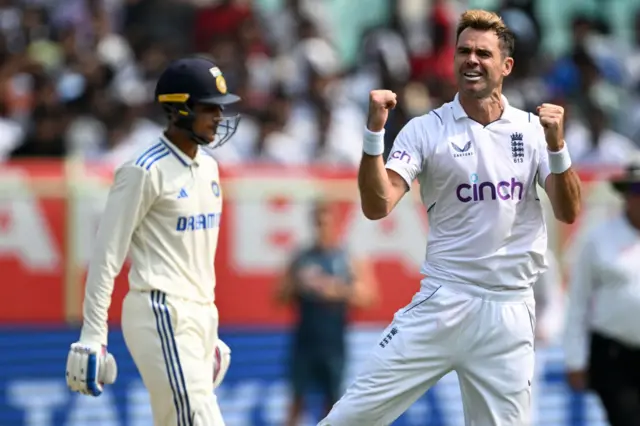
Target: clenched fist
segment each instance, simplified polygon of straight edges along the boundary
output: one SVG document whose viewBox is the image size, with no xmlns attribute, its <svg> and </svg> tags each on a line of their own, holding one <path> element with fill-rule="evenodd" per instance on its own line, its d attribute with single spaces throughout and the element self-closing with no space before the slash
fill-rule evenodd
<svg viewBox="0 0 640 426">
<path fill-rule="evenodd" d="M 368 129 L 373 132 L 378 132 L 383 130 L 388 117 L 388 110 L 395 108 L 397 101 L 397 96 L 394 92 L 387 90 L 374 90 L 370 92 L 369 109 L 367 124 Z"/>
<path fill-rule="evenodd" d="M 543 127 L 548 148 L 551 151 L 560 151 L 564 146 L 564 136 L 563 132 L 564 128 L 564 108 L 553 104 L 544 103 L 536 109 L 539 116 L 540 122 Z"/>
</svg>

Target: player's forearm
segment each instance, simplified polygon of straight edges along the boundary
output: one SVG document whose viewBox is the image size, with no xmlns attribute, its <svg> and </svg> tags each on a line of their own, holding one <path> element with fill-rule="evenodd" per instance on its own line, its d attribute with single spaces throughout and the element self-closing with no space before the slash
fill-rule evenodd
<svg viewBox="0 0 640 426">
<path fill-rule="evenodd" d="M 107 325 L 108 315 L 108 311 L 110 306 L 114 284 L 113 280 L 94 279 L 90 276 L 87 282 L 83 307 L 83 325 L 82 327 L 80 341 L 85 341 L 98 342 L 103 345 L 107 345 L 107 340 L 108 329 Z"/>
<path fill-rule="evenodd" d="M 81 341 L 96 342 L 106 345 L 108 328 L 107 326 L 108 312 L 111 302 L 115 279 L 122 267 L 129 247 L 128 240 L 130 232 L 121 233 L 116 225 L 120 223 L 116 214 L 112 209 L 114 204 L 109 202 L 99 229 L 93 254 L 89 265 L 85 289 L 85 295 L 83 305 L 83 326 L 81 332 Z"/>
<path fill-rule="evenodd" d="M 83 326 L 81 332 L 81 341 L 98 342 L 106 346 L 108 329 L 107 323 L 109 310 L 111 303 L 115 279 L 124 263 L 125 255 L 124 247 L 119 250 L 114 250 L 117 245 L 111 244 L 111 251 L 105 243 L 105 231 L 109 222 L 108 220 L 103 222 L 103 227 L 99 232 L 95 250 L 88 269 L 83 306 Z"/>
<path fill-rule="evenodd" d="M 392 195 L 392 187 L 383 160 L 382 156 L 371 156 L 363 153 L 358 175 L 358 181 L 362 210 L 364 214 L 368 219 L 375 220 L 383 218 L 387 216 L 393 208 Z"/>
<path fill-rule="evenodd" d="M 127 227 L 114 225 L 121 224 L 114 212 L 110 210 L 108 206 L 99 231 L 95 250 L 88 270 L 83 307 L 83 326 L 81 336 L 86 337 L 88 341 L 98 341 L 106 346 L 108 326 L 107 326 L 108 312 L 111 302 L 115 279 L 120 272 L 125 261 L 128 250 L 132 232 L 131 226 Z"/>
<path fill-rule="evenodd" d="M 578 175 L 572 167 L 563 173 L 557 174 L 551 173 L 547 179 L 547 190 L 556 219 L 565 223 L 570 224 L 574 223 L 578 216 L 581 208 L 582 199 L 581 198 L 581 183 Z"/>
<path fill-rule="evenodd" d="M 363 142 L 363 153 L 358 176 L 358 183 L 360 191 L 361 204 L 364 215 L 369 219 L 374 220 L 383 218 L 389 214 L 401 196 L 393 196 L 393 185 L 388 175 L 383 159 L 385 126 L 388 116 L 388 111 L 396 106 L 397 100 L 396 94 L 387 90 L 372 90 L 369 96 L 369 109 Z"/>
</svg>

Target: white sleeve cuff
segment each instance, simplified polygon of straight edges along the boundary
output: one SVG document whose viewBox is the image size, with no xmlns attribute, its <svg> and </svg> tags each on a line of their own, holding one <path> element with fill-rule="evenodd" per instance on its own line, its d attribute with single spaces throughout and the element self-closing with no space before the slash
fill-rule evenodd
<svg viewBox="0 0 640 426">
<path fill-rule="evenodd" d="M 541 171 L 543 172 L 539 172 L 538 177 L 538 184 L 544 189 L 546 189 L 546 180 L 551 173 L 549 171 L 545 170 Z"/>
<path fill-rule="evenodd" d="M 392 163 L 386 163 L 388 164 L 384 167 L 387 169 L 392 170 L 402 177 L 406 183 L 409 189 L 411 188 L 412 184 L 412 180 L 409 174 L 403 166 L 390 162 Z"/>
<path fill-rule="evenodd" d="M 564 335 L 564 352 L 565 358 L 564 363 L 567 369 L 572 371 L 583 370 L 588 366 L 589 350 L 588 351 L 589 340 L 588 336 L 583 336 L 571 335 L 576 331 L 572 330 L 569 335 Z M 571 325 L 564 324 L 567 327 L 571 327 Z"/>
<path fill-rule="evenodd" d="M 103 330 L 96 330 L 85 322 L 81 330 L 79 341 L 85 343 L 97 343 L 102 345 L 107 346 L 108 342 L 106 324 Z"/>
<path fill-rule="evenodd" d="M 586 369 L 588 365 L 586 355 L 582 357 L 571 357 L 567 356 L 565 360 L 565 365 L 567 370 L 572 371 L 581 371 Z"/>
</svg>

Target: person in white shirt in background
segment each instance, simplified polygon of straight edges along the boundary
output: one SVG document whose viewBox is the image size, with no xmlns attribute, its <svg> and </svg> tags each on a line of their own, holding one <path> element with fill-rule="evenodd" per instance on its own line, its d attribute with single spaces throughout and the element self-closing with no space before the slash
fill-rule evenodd
<svg viewBox="0 0 640 426">
<path fill-rule="evenodd" d="M 577 257 L 571 274 L 565 336 L 565 361 L 569 385 L 576 391 L 594 390 L 600 398 L 611 426 L 640 426 L 640 160 L 628 166 L 625 176 L 612 179 L 613 188 L 624 197 L 624 209 L 620 214 L 600 224 L 589 232 Z"/>
<path fill-rule="evenodd" d="M 385 166 L 384 157 L 384 130 L 389 110 L 397 105 L 396 94 L 388 90 L 371 91 L 369 113 L 358 179 L 363 214 L 372 221 L 387 217 L 417 179 L 430 224 L 426 256 L 420 272 L 425 276 L 412 302 L 396 313 L 392 322 L 383 333 L 357 377 L 320 426 L 354 426 L 389 425 L 447 373 L 455 370 L 460 381 L 466 426 L 519 426 L 531 424 L 531 385 L 534 363 L 535 304 L 532 286 L 546 268 L 547 230 L 536 183 L 545 188 L 557 220 L 573 224 L 581 207 L 580 179 L 573 169 L 563 135 L 563 108 L 546 103 L 537 108 L 540 117 L 513 107 L 502 94 L 502 84 L 513 68 L 514 36 L 496 14 L 481 10 L 465 11 L 458 24 L 454 67 L 459 91 L 454 100 L 425 115 L 410 120 L 397 135 Z"/>
<path fill-rule="evenodd" d="M 108 330 L 107 319 L 115 280 L 128 254 L 131 259 L 129 287 L 122 309 L 122 330 L 126 345 L 149 393 L 155 426 L 224 426 L 214 389 L 223 378 L 230 361 L 230 350 L 218 337 L 218 313 L 215 303 L 215 273 L 214 266 L 222 204 L 222 196 L 217 163 L 203 147 L 216 148 L 233 137 L 239 120 L 239 115 L 223 115 L 223 109 L 241 99 L 227 91 L 226 82 L 219 68 L 207 58 L 191 57 L 172 62 L 158 79 L 154 96 L 167 114 L 169 124 L 167 129 L 154 143 L 118 168 L 101 221 L 88 272 L 83 309 L 83 322 L 79 341 L 72 344 L 67 358 L 66 379 L 70 390 L 97 397 L 102 393 L 104 384 L 112 384 L 116 378 L 115 358 L 107 351 Z"/>
<path fill-rule="evenodd" d="M 608 165 L 619 166 L 625 164 L 630 156 L 637 150 L 637 146 L 627 137 L 614 131 L 609 125 L 609 120 L 603 109 L 594 104 L 583 106 L 585 116 L 583 120 L 574 119 L 569 121 L 566 127 L 566 138 L 571 141 L 569 148 L 574 163 L 581 166 L 597 167 L 601 165 Z"/>
<path fill-rule="evenodd" d="M 544 381 L 546 358 L 545 348 L 556 342 L 561 335 L 563 326 L 564 298 L 561 267 L 556 256 L 550 248 L 546 256 L 549 269 L 542 273 L 533 287 L 536 306 L 535 350 L 536 357 L 532 387 L 532 425 L 541 424 L 539 399 Z"/>
<path fill-rule="evenodd" d="M 542 347 L 546 346 L 559 338 L 563 329 L 564 295 L 562 285 L 562 271 L 558 260 L 554 252 L 550 248 L 547 252 L 547 261 L 548 267 L 546 271 L 542 273 L 533 288 L 536 302 L 536 344 Z"/>
</svg>

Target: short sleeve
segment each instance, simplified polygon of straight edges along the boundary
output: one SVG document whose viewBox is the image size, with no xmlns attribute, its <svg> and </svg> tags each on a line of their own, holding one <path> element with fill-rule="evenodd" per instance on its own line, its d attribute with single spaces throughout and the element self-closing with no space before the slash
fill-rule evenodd
<svg viewBox="0 0 640 426">
<path fill-rule="evenodd" d="M 546 142 L 543 129 L 539 122 L 539 117 L 533 115 L 531 116 L 535 117 L 534 124 L 535 128 L 534 130 L 536 138 L 538 151 L 538 169 L 537 167 L 538 184 L 544 189 L 546 180 L 550 173 L 549 164 L 549 160 Z"/>
<path fill-rule="evenodd" d="M 545 184 L 546 180 L 550 173 L 549 164 L 548 153 L 545 145 L 541 147 L 539 157 L 539 161 L 537 173 L 538 175 L 538 182 L 541 187 L 545 188 Z"/>
<path fill-rule="evenodd" d="M 395 140 L 386 163 L 386 168 L 394 171 L 400 175 L 406 182 L 409 187 L 422 170 L 425 158 L 423 154 L 427 136 L 427 117 L 418 117 L 410 120 L 400 131 Z"/>
</svg>

